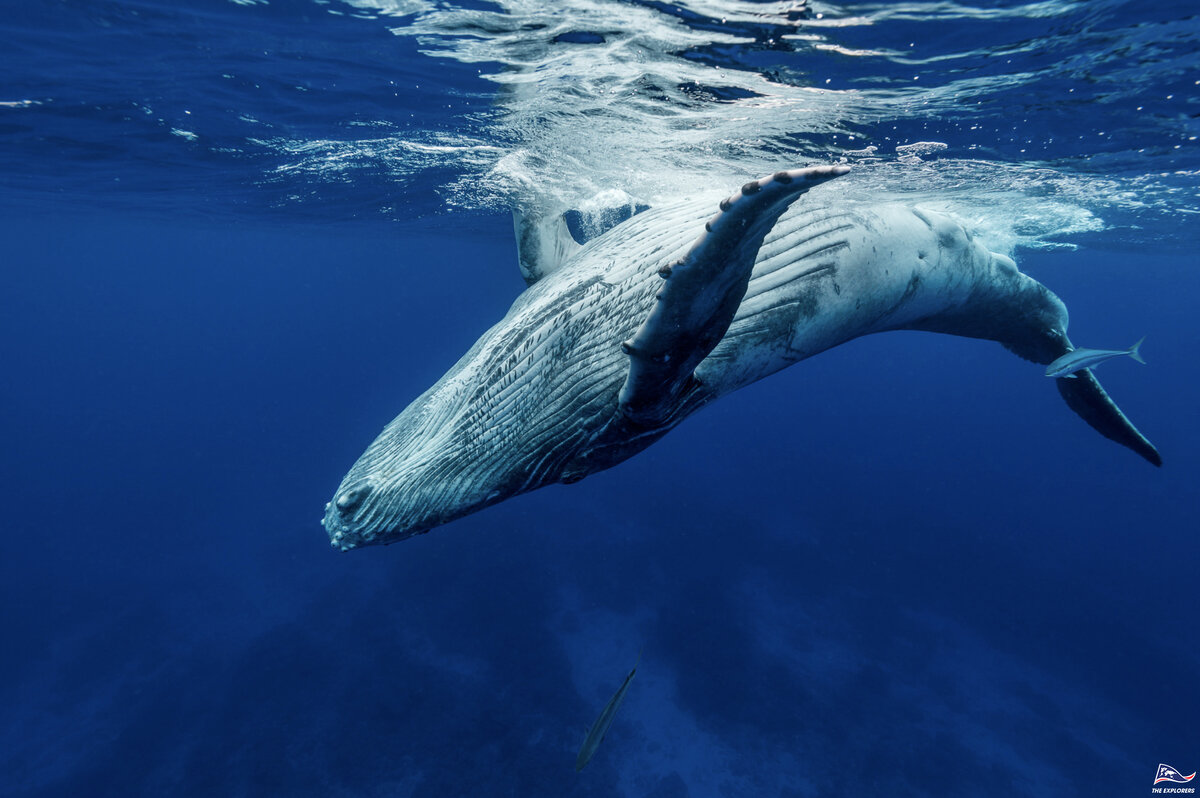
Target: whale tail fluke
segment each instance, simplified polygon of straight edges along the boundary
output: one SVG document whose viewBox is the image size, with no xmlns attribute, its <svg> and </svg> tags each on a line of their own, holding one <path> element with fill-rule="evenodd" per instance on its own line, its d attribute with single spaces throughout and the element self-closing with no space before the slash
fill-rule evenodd
<svg viewBox="0 0 1200 798">
<path fill-rule="evenodd" d="M 1163 465 L 1162 457 L 1152 443 L 1143 435 L 1110 398 L 1091 371 L 1085 369 L 1072 375 L 1075 379 L 1055 379 L 1058 390 L 1070 408 L 1094 429 L 1106 437 L 1132 450 L 1157 467 Z"/>
<path fill-rule="evenodd" d="M 1130 449 L 1157 467 L 1162 465 L 1162 458 L 1156 448 L 1135 426 L 1108 395 L 1089 368 L 1054 379 L 1056 386 L 1068 406 L 1090 426 L 1105 437 Z M 1024 358 L 1043 365 L 1048 365 L 1074 348 L 1059 326 L 1039 326 L 1025 330 L 1025 337 L 1000 340 L 1006 348 Z M 1140 341 L 1129 350 L 1132 357 L 1136 354 Z M 1046 296 L 1053 297 L 1050 292 L 1046 289 Z"/>
<path fill-rule="evenodd" d="M 1067 325 L 1067 308 L 1054 293 L 1032 278 L 1018 272 L 1019 288 L 994 301 L 988 314 L 981 314 L 992 327 L 985 329 L 976 327 L 946 330 L 937 330 L 998 341 L 1008 350 L 1027 360 L 1046 366 L 1075 349 L 1065 332 Z M 1162 465 L 1161 454 L 1124 414 L 1099 383 L 1090 368 L 1054 379 L 1058 389 L 1068 406 L 1090 426 L 1105 437 L 1130 449 L 1157 467 Z M 1139 341 L 1128 350 L 1131 357 L 1141 360 L 1137 350 L 1143 341 Z"/>
</svg>

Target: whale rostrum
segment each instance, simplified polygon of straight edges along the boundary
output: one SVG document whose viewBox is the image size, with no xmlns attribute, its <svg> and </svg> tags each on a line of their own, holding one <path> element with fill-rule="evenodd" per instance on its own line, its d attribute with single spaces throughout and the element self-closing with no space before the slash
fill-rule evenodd
<svg viewBox="0 0 1200 798">
<path fill-rule="evenodd" d="M 573 482 L 632 457 L 710 401 L 820 352 L 863 335 L 892 330 L 923 330 L 996 341 L 1023 358 L 1046 365 L 1070 351 L 1066 307 L 1050 290 L 1018 270 L 1011 258 L 991 252 L 949 216 L 899 205 L 851 202 L 820 186 L 848 171 L 844 166 L 822 166 L 780 172 L 746 184 L 714 210 L 709 201 L 687 201 L 638 213 L 581 246 L 546 246 L 522 252 L 522 271 L 532 283 L 498 322 L 438 381 L 391 422 L 351 468 L 326 509 L 324 524 L 335 548 L 401 541 L 510 497 L 556 482 Z M 1068 405 L 1097 431 L 1160 466 L 1160 454 L 1112 402 L 1089 370 L 1055 382 Z M 517 232 L 537 241 L 536 229 L 518 221 Z"/>
</svg>

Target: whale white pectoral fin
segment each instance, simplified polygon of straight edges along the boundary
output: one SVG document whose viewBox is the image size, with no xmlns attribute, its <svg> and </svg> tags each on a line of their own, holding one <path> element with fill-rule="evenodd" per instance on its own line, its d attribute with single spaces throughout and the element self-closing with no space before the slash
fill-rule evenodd
<svg viewBox="0 0 1200 798">
<path fill-rule="evenodd" d="M 618 402 L 623 415 L 637 423 L 649 426 L 663 423 L 674 410 L 695 369 L 724 336 L 742 300 L 763 238 L 790 204 L 808 189 L 850 171 L 842 165 L 784 171 L 744 185 L 740 191 L 720 203 L 720 211 L 705 224 L 705 228 L 682 260 L 659 271 L 666 281 L 649 316 L 623 349 L 630 357 L 629 371 Z"/>
<path fill-rule="evenodd" d="M 565 212 L 538 210 L 525 211 L 513 209 L 514 231 L 518 249 L 518 262 L 523 277 L 529 286 L 557 270 L 580 250 L 584 244 L 649 208 L 623 192 L 611 190 L 599 194 L 582 203 L 579 207 Z"/>
<path fill-rule="evenodd" d="M 650 206 L 635 199 L 623 191 L 612 189 L 600 193 L 579 203 L 577 207 L 564 213 L 563 218 L 573 239 L 581 244 L 585 244 L 623 223 L 637 214 L 649 210 Z"/>
<path fill-rule="evenodd" d="M 545 215 L 514 210 L 513 215 L 515 237 L 517 242 L 519 267 L 527 284 L 531 285 L 546 275 L 558 269 L 580 249 L 581 245 L 573 238 L 563 215 L 556 213 Z"/>
</svg>

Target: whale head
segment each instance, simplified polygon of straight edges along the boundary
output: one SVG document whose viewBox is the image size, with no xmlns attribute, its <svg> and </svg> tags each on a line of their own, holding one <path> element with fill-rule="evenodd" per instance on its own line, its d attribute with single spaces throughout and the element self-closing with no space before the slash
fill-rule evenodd
<svg viewBox="0 0 1200 798">
<path fill-rule="evenodd" d="M 617 345 L 596 347 L 592 320 L 582 314 L 573 319 L 559 309 L 521 300 L 501 323 L 492 328 L 440 381 L 415 400 L 381 432 L 351 468 L 327 505 L 323 522 L 333 547 L 343 549 L 398 542 L 517 495 L 558 481 L 572 481 L 609 463 L 580 471 L 578 453 L 613 414 L 628 360 Z M 578 349 L 591 350 L 586 368 L 566 366 L 579 360 Z M 573 297 L 564 293 L 556 300 L 569 305 Z"/>
<path fill-rule="evenodd" d="M 496 457 L 489 438 L 504 432 L 487 423 L 477 407 L 473 407 L 459 385 L 440 384 L 415 401 L 384 429 L 346 475 L 325 510 L 324 524 L 332 546 L 341 550 L 396 542 L 422 533 L 521 492 L 526 477 L 517 459 Z"/>
</svg>

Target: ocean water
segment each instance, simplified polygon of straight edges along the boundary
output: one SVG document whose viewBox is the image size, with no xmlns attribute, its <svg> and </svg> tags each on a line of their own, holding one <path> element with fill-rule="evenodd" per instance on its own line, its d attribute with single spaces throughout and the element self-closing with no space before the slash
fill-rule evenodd
<svg viewBox="0 0 1200 798">
<path fill-rule="evenodd" d="M 11 512 L 0 558 L 0 796 L 1151 796 L 1159 763 L 1200 771 L 1199 444 L 1195 350 L 1200 272 L 1200 14 L 1194 2 L 1083 0 L 870 3 L 335 0 L 50 1 L 7 5 L 0 17 L 0 475 Z M 1040 369 L 987 342 L 909 332 L 857 339 L 721 400 L 627 463 L 578 483 L 530 493 L 392 547 L 335 552 L 318 520 L 344 472 L 385 424 L 450 366 L 521 292 L 510 209 L 550 213 L 722 193 L 780 168 L 836 161 L 853 167 L 837 189 L 853 200 L 895 199 L 956 214 L 1066 301 L 1076 344 L 1110 348 L 1145 338 L 1146 367 L 1121 358 L 1099 369 L 1105 388 L 1163 453 L 1161 470 L 1096 434 L 1065 407 Z M 578 775 L 573 764 L 585 732 L 641 653 L 637 675 L 595 759 Z"/>
</svg>

